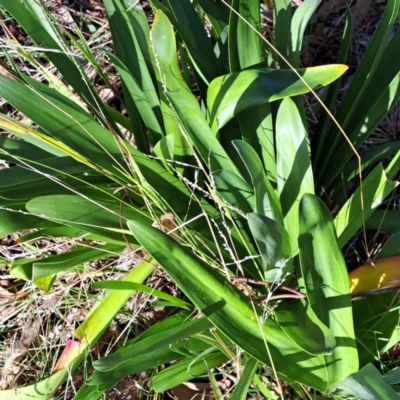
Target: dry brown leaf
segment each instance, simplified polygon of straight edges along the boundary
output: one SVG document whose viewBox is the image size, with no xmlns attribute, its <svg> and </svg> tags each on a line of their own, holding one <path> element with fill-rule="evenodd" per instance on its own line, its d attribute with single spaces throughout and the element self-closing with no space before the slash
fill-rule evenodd
<svg viewBox="0 0 400 400">
<path fill-rule="evenodd" d="M 202 399 L 204 394 L 207 400 L 214 400 L 213 392 L 211 386 L 209 382 L 186 382 L 176 387 L 171 390 L 177 400 L 198 400 Z"/>
<path fill-rule="evenodd" d="M 352 14 L 354 22 L 355 27 L 360 27 L 362 23 L 367 15 L 370 8 L 371 0 L 358 0 L 352 9 Z"/>
<path fill-rule="evenodd" d="M 352 4 L 352 0 L 324 0 L 317 12 L 317 15 L 319 19 L 324 19 L 333 13 L 337 13 L 341 11 L 347 7 L 347 6 Z"/>
</svg>

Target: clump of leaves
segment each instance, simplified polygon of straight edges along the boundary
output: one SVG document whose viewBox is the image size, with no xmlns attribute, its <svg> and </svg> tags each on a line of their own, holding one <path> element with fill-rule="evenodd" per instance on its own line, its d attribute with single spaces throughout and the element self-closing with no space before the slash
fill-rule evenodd
<svg viewBox="0 0 400 400">
<path fill-rule="evenodd" d="M 80 363 L 133 291 L 149 292 L 162 300 L 156 303 L 183 309 L 93 364 L 95 371 L 73 398 L 96 399 L 125 376 L 173 363 L 153 375 L 148 387 L 161 393 L 236 358 L 244 368 L 231 398 L 243 399 L 253 381 L 264 397 L 273 396 L 260 378 L 267 366 L 278 383 L 280 378 L 296 388 L 303 384 L 328 395 L 339 389 L 365 399 L 383 392 L 388 399 L 398 394 L 370 364 L 375 355 L 397 342 L 397 296 L 391 293 L 352 302 L 348 273 L 341 250 L 399 183 L 392 181 L 400 168 L 398 145 L 375 148 L 359 157 L 357 150 L 399 99 L 399 31 L 389 40 L 400 6 L 397 0 L 388 1 L 387 8 L 334 119 L 332 114 L 351 39 L 351 15 L 347 20 L 337 64 L 300 69 L 300 53 L 305 27 L 321 1 L 305 0 L 293 15 L 289 0 L 274 1 L 274 46 L 263 40 L 260 30 L 259 1 L 150 1 L 155 16 L 151 29 L 139 3 L 128 0 L 104 0 L 113 41 L 113 52 L 104 51 L 120 75 L 123 101 L 129 117 L 103 103 L 73 52 L 75 48 L 112 88 L 83 38 L 62 35 L 43 5 L 30 0 L 0 1 L 0 5 L 15 18 L 80 98 L 65 95 L 65 87 L 41 84 L 19 70 L 8 56 L 13 75 L 0 77 L 0 95 L 33 123 L 27 125 L 1 114 L 0 126 L 17 137 L 0 139 L 1 157 L 16 165 L 0 172 L 1 235 L 29 228 L 51 237 L 84 237 L 97 243 L 96 248 L 79 248 L 68 253 L 39 260 L 25 259 L 11 264 L 11 273 L 49 291 L 58 275 L 79 263 L 102 258 L 106 252 L 119 253 L 127 247 L 146 250 L 148 256 L 121 281 L 98 282 L 92 287 L 109 289 L 75 333 L 77 343 L 68 347 L 57 372 L 38 384 L 0 393 L 0 398 L 49 398 Z M 329 85 L 324 105 L 321 101 L 321 118 L 310 145 L 301 95 Z M 159 265 L 189 298 L 186 302 L 142 284 Z M 398 256 L 398 235 L 392 236 L 377 257 Z M 338 211 L 334 219 L 324 202 L 328 193 L 331 208 Z M 389 155 L 394 155 L 386 169 L 379 163 Z M 357 189 L 346 189 L 355 176 Z M 126 139 L 125 130 L 134 136 L 133 144 Z"/>
</svg>

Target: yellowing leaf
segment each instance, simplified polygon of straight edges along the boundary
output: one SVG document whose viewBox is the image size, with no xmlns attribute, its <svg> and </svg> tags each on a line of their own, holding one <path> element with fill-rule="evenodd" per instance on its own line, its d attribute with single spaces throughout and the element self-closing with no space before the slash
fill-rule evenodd
<svg viewBox="0 0 400 400">
<path fill-rule="evenodd" d="M 391 257 L 377 260 L 359 267 L 349 274 L 351 286 L 350 291 L 353 293 L 367 292 L 387 287 L 400 286 L 400 256 Z"/>
</svg>

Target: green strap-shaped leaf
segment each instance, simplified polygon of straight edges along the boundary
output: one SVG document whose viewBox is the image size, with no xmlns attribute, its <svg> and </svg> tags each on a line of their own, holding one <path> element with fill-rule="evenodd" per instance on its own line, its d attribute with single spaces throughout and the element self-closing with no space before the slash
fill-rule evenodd
<svg viewBox="0 0 400 400">
<path fill-rule="evenodd" d="M 116 201 L 106 202 L 92 198 L 91 201 L 76 195 L 51 195 L 35 198 L 28 202 L 26 206 L 31 213 L 61 224 L 80 229 L 99 235 L 107 242 L 126 243 L 122 234 L 124 231 L 121 227 L 127 219 L 136 218 L 151 225 L 153 221 L 147 213 L 129 204 L 124 203 L 122 204 Z M 124 232 L 129 235 L 129 230 Z"/>
<path fill-rule="evenodd" d="M 106 281 L 95 282 L 92 286 L 93 289 L 101 289 L 124 290 L 135 290 L 140 292 L 147 293 L 153 296 L 167 301 L 171 303 L 176 307 L 178 307 L 189 310 L 193 309 L 193 306 L 186 302 L 180 299 L 159 290 L 152 288 L 148 286 L 132 282 L 127 282 L 111 280 Z"/>
<path fill-rule="evenodd" d="M 237 168 L 229 157 L 227 153 L 211 130 L 202 113 L 198 104 L 194 104 L 191 98 L 194 95 L 188 91 L 186 95 L 179 90 L 174 92 L 168 92 L 167 96 L 171 102 L 185 133 L 194 147 L 201 157 L 203 162 L 210 168 L 212 172 L 222 169 L 238 174 Z"/>
<path fill-rule="evenodd" d="M 179 173 L 184 174 L 185 169 L 184 164 L 193 164 L 192 152 L 187 138 L 185 138 L 180 129 L 174 112 L 165 94 L 165 90 L 174 91 L 180 91 L 187 96 L 187 100 L 192 100 L 197 106 L 197 102 L 194 96 L 190 96 L 190 91 L 185 81 L 182 77 L 178 62 L 175 35 L 172 25 L 165 14 L 159 9 L 155 15 L 151 33 L 151 41 L 154 54 L 154 62 L 156 70 L 160 80 L 160 89 L 162 92 L 162 109 L 167 136 L 173 134 L 173 159 L 178 162 L 175 167 Z M 189 171 L 193 172 L 193 168 Z"/>
<path fill-rule="evenodd" d="M 248 213 L 248 222 L 249 226 L 262 258 L 262 262 L 264 277 L 265 281 L 278 284 L 287 278 L 293 269 L 292 254 L 289 235 L 286 229 L 276 221 L 266 216 L 254 213 Z"/>
<path fill-rule="evenodd" d="M 136 34 L 133 28 L 128 14 L 121 0 L 103 0 L 105 5 L 110 25 L 110 29 L 113 36 L 113 41 L 116 48 L 116 55 L 126 66 L 139 85 L 146 99 L 152 108 L 161 126 L 162 119 L 159 99 L 151 76 L 149 70 L 138 42 Z"/>
<path fill-rule="evenodd" d="M 259 214 L 264 215 L 274 220 L 283 226 L 283 220 L 280 202 L 276 193 L 268 179 L 261 162 L 256 152 L 250 145 L 243 141 L 235 140 L 233 143 L 248 171 L 252 181 L 254 189 L 255 205 L 255 211 Z"/>
<path fill-rule="evenodd" d="M 309 21 L 321 2 L 321 0 L 304 0 L 296 10 L 292 18 L 290 31 L 291 35 L 291 51 L 289 55 L 288 60 L 293 68 L 300 68 L 300 54 L 302 46 L 304 34 L 306 28 Z"/>
<path fill-rule="evenodd" d="M 25 141 L 8 138 L 0 137 L 0 155 L 1 159 L 7 161 L 18 164 L 18 158 L 21 158 L 25 160 L 39 161 L 40 160 L 49 158 L 53 155 L 46 151 L 42 150 L 31 144 Z"/>
<path fill-rule="evenodd" d="M 211 322 L 207 319 L 203 317 L 169 329 L 165 331 L 142 340 L 132 345 L 120 349 L 116 352 L 94 362 L 94 367 L 99 371 L 109 371 L 126 362 L 136 357 L 158 349 L 176 342 L 186 337 L 189 337 L 195 334 L 203 332 L 211 328 L 212 326 Z"/>
<path fill-rule="evenodd" d="M 95 371 L 90 377 L 87 383 L 88 385 L 93 386 L 110 388 L 116 384 L 121 379 L 126 376 L 131 375 L 148 369 L 180 358 L 178 354 L 171 350 L 171 346 L 167 345 L 158 349 L 134 358 L 109 371 Z M 190 313 L 185 312 L 181 312 L 158 322 L 133 340 L 127 343 L 124 347 L 131 346 L 135 343 L 163 332 L 167 331 L 172 328 L 179 326 L 190 320 Z"/>
<path fill-rule="evenodd" d="M 263 42 L 257 32 L 260 32 L 260 5 L 258 0 L 249 0 L 245 2 L 238 0 L 233 0 L 231 5 L 232 9 L 230 13 L 229 28 L 229 52 L 230 72 L 236 72 L 261 63 L 264 59 Z M 250 25 L 250 26 L 242 19 L 243 17 Z M 237 13 L 241 14 L 238 17 Z"/>
<path fill-rule="evenodd" d="M 378 26 L 371 40 L 337 113 L 336 118 L 350 139 L 356 149 L 368 138 L 383 118 L 398 101 L 400 97 L 399 75 L 400 63 L 397 55 L 400 48 L 400 32 L 397 32 L 388 45 L 388 40 L 398 16 L 400 5 L 400 0 L 389 0 Z M 317 183 L 326 188 L 340 172 L 345 164 L 354 154 L 352 150 L 336 125 L 332 124 L 325 138 L 317 167 L 319 172 Z"/>
<path fill-rule="evenodd" d="M 305 193 L 314 193 L 314 185 L 307 132 L 305 130 L 300 114 L 296 105 L 290 98 L 286 98 L 282 102 L 279 108 L 276 122 L 277 184 L 282 212 L 284 220 L 284 224 L 289 234 L 291 247 L 293 252 L 297 249 L 297 243 L 299 228 L 298 209 L 300 200 Z"/>
<path fill-rule="evenodd" d="M 286 299 L 277 304 L 275 315 L 279 324 L 286 333 L 290 337 L 304 350 L 316 355 L 331 355 L 336 345 L 336 340 L 329 328 L 319 320 L 315 313 L 308 303 L 303 299 Z"/>
<path fill-rule="evenodd" d="M 24 259 L 15 261 L 11 264 L 10 273 L 18 278 L 28 280 L 37 280 L 51 275 L 58 274 L 83 263 L 114 256 L 120 253 L 124 250 L 125 246 L 112 244 L 113 245 L 106 245 L 93 248 L 89 247 L 78 248 L 68 252 L 41 259 Z"/>
<path fill-rule="evenodd" d="M 240 378 L 235 387 L 230 397 L 230 400 L 246 400 L 249 387 L 257 370 L 259 366 L 259 361 L 251 357 L 250 356 L 245 365 L 243 372 L 240 377 Z"/>
<path fill-rule="evenodd" d="M 337 215 L 334 222 L 340 246 L 343 247 L 370 216 L 373 212 L 398 185 L 399 183 L 388 180 L 381 165 L 380 164 L 375 167 L 363 181 L 362 186 L 359 186 L 349 199 L 343 206 Z M 361 187 L 363 196 L 361 199 Z"/>
<path fill-rule="evenodd" d="M 207 102 L 209 110 L 209 117 L 213 131 L 216 132 L 234 117 L 238 115 L 242 112 L 253 107 L 281 99 L 307 93 L 309 89 L 292 70 L 276 70 L 263 68 L 261 69 L 253 69 L 235 73 L 219 77 L 213 80 L 208 89 L 207 98 Z M 348 68 L 343 65 L 330 65 L 326 66 L 316 67 L 296 70 L 312 89 L 316 89 L 329 84 L 341 76 Z"/>
<path fill-rule="evenodd" d="M 162 232 L 138 222 L 129 221 L 128 225 L 136 238 L 166 271 L 174 281 L 202 313 L 231 340 L 255 358 L 269 365 L 273 362 L 276 370 L 295 380 L 325 391 L 328 386 L 328 377 L 326 373 L 326 366 L 322 356 L 314 357 L 305 352 L 292 340 L 285 333 L 270 317 L 262 323 L 258 321 L 262 316 L 262 310 L 250 301 L 246 296 L 214 269 L 203 261 L 195 257 L 188 248 L 182 246 Z"/>
<path fill-rule="evenodd" d="M 206 31 L 190 0 L 169 0 L 170 7 L 175 18 L 172 22 L 184 42 L 194 66 L 197 72 L 207 85 L 208 83 L 221 74 L 218 62 L 216 57 L 210 40 L 207 35 Z"/>
<path fill-rule="evenodd" d="M 150 385 L 156 393 L 161 393 L 179 385 L 192 379 L 195 377 L 203 375 L 209 370 L 223 364 L 230 359 L 224 354 L 218 351 L 209 353 L 202 356 L 194 357 L 194 359 L 188 359 L 180 361 L 168 367 L 153 377 L 150 382 Z"/>
<path fill-rule="evenodd" d="M 106 52 L 106 53 L 119 73 L 122 81 L 123 81 L 127 90 L 125 92 L 125 101 L 127 96 L 131 96 L 131 99 L 135 104 L 143 121 L 153 138 L 155 143 L 159 141 L 164 135 L 163 127 L 160 124 L 158 120 L 153 106 L 142 89 L 139 83 L 124 64 L 114 55 L 112 53 Z M 144 138 L 141 138 L 135 135 L 136 143 L 140 140 L 144 141 L 138 148 L 144 152 L 145 152 L 147 143 Z"/>
<path fill-rule="evenodd" d="M 399 396 L 397 392 L 387 383 L 377 369 L 372 364 L 368 364 L 359 371 L 346 378 L 339 386 L 346 394 L 351 394 L 362 400 L 374 400 L 378 399 L 391 400 L 398 400 Z"/>
<path fill-rule="evenodd" d="M 222 32 L 227 26 L 229 23 L 229 9 L 226 5 L 221 2 L 211 2 L 207 0 L 199 0 L 199 4 L 203 10 L 207 15 L 216 34 L 219 38 L 221 36 Z"/>
<path fill-rule="evenodd" d="M 276 48 L 282 56 L 288 59 L 292 48 L 291 41 L 291 35 L 288 33 L 291 32 L 292 8 L 290 0 L 275 0 L 273 8 L 273 13 L 275 37 L 275 44 L 274 42 Z M 276 55 L 275 59 L 279 64 L 281 68 L 288 68 L 287 64 L 280 56 Z"/>
<path fill-rule="evenodd" d="M 306 294 L 309 302 L 319 320 L 330 329 L 336 340 L 337 345 L 332 355 L 325 356 L 328 379 L 328 388 L 333 389 L 345 378 L 358 370 L 358 357 L 354 332 L 350 293 L 350 284 L 346 266 L 338 243 L 332 218 L 328 210 L 321 200 L 311 194 L 305 194 L 300 203 L 299 216 L 300 224 L 299 247 L 302 276 L 304 280 Z"/>
<path fill-rule="evenodd" d="M 45 53 L 47 58 L 54 64 L 63 77 L 87 103 L 90 107 L 103 112 L 106 118 L 118 133 L 119 131 L 113 120 L 109 116 L 108 109 L 103 103 L 93 86 L 85 71 L 74 57 L 70 55 L 71 51 L 63 35 L 55 23 L 53 23 L 49 17 L 49 12 L 45 8 L 44 2 L 39 3 L 34 0 L 28 0 L 24 1 L 20 0 L 13 1 L 5 0 L 0 0 L 0 6 L 6 9 L 18 22 L 28 35 L 38 46 L 53 50 Z"/>
<path fill-rule="evenodd" d="M 254 191 L 246 181 L 238 175 L 224 170 L 219 170 L 214 173 L 214 178 L 217 191 L 220 196 L 229 204 L 246 214 L 255 211 L 255 206 Z"/>
</svg>

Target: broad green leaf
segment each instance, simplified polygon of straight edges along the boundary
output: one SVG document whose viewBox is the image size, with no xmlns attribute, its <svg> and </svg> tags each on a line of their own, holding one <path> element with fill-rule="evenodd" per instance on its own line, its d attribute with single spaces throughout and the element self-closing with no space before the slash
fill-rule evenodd
<svg viewBox="0 0 400 400">
<path fill-rule="evenodd" d="M 345 378 L 358 370 L 358 357 L 355 339 L 347 270 L 338 242 L 332 218 L 326 206 L 316 196 L 309 194 L 305 194 L 300 202 L 299 215 L 300 222 L 299 243 L 300 260 L 307 298 L 317 317 L 333 334 L 337 343 L 332 355 L 325 356 L 328 378 L 328 388 L 333 389 Z"/>
<path fill-rule="evenodd" d="M 236 223 L 241 233 L 246 236 L 251 234 L 250 233 L 247 222 L 244 215 L 255 210 L 254 190 L 240 176 L 224 170 L 219 170 L 214 173 L 213 177 L 218 194 L 223 200 L 223 206 L 226 206 L 227 214 L 232 216 Z"/>
<path fill-rule="evenodd" d="M 292 254 L 289 235 L 286 229 L 276 221 L 263 215 L 254 213 L 247 214 L 249 226 L 262 258 L 263 275 L 264 281 L 272 283 L 279 284 L 285 280 L 291 273 L 293 269 Z"/>
<path fill-rule="evenodd" d="M 274 130 L 271 107 L 268 103 L 267 104 L 244 111 L 238 116 L 238 121 L 240 128 L 242 139 L 250 145 L 257 153 L 260 159 L 261 159 L 269 180 L 276 186 L 276 166 L 274 138 Z"/>
<path fill-rule="evenodd" d="M 45 94 L 38 94 L 25 86 L 0 75 L 0 95 L 26 116 L 35 122 L 50 134 L 55 146 L 57 141 L 64 147 L 72 149 L 74 153 L 70 156 L 77 154 L 80 162 L 85 159 L 92 160 L 94 164 L 102 167 L 107 171 L 111 171 L 117 176 L 121 176 L 121 172 L 125 169 L 125 162 L 121 156 L 119 147 L 110 131 L 102 127 L 86 112 L 74 109 Z M 42 135 L 44 141 L 47 135 Z M 26 134 L 33 134 L 31 130 Z"/>
<path fill-rule="evenodd" d="M 95 172 L 83 164 L 79 163 L 70 157 L 49 157 L 38 162 L 34 161 L 28 161 L 20 166 L 14 166 L 0 171 L 0 192 L 7 194 L 8 191 L 18 186 L 22 188 L 29 183 L 33 183 L 37 185 L 37 181 L 45 180 L 47 174 L 53 177 L 76 175 L 83 180 L 87 176 L 89 176 L 89 172 Z M 33 170 L 28 170 L 29 165 Z M 53 187 L 58 184 L 53 183 Z"/>
<path fill-rule="evenodd" d="M 207 226 L 198 216 L 202 214 L 204 210 L 216 220 L 220 219 L 217 212 L 205 199 L 201 199 L 199 204 L 193 201 L 191 193 L 185 185 L 156 162 L 150 159 L 131 146 L 120 142 L 109 131 L 98 124 L 86 113 L 67 106 L 46 95 L 38 95 L 22 85 L 9 79 L 0 76 L 0 95 L 5 93 L 7 97 L 21 112 L 25 112 L 41 126 L 60 142 L 45 135 L 40 138 L 60 143 L 65 147 L 73 149 L 72 156 L 80 157 L 80 162 L 85 162 L 85 155 L 106 170 L 103 171 L 113 179 L 121 178 L 132 182 L 130 167 L 137 173 L 146 192 L 156 202 L 162 201 L 169 210 L 182 219 L 192 220 L 190 227 L 210 240 L 214 240 Z M 186 113 L 187 99 L 178 97 L 177 102 L 183 107 L 177 107 L 182 113 L 183 121 L 188 124 L 188 132 L 193 133 L 196 145 L 208 165 L 209 158 L 209 149 L 213 149 L 211 159 L 216 161 L 217 169 L 226 169 L 236 173 L 236 168 L 210 130 L 198 106 L 189 108 L 195 114 Z M 128 161 L 121 154 L 119 143 L 130 153 Z M 240 255 L 241 242 L 239 239 L 235 244 Z"/>
<path fill-rule="evenodd" d="M 137 356 L 109 371 L 95 371 L 88 381 L 87 385 L 96 387 L 97 385 L 98 390 L 104 391 L 111 388 L 118 383 L 118 381 L 127 376 L 132 375 L 149 370 L 182 358 L 183 356 L 172 350 L 169 345 L 157 349 L 149 351 L 143 354 Z"/>
<path fill-rule="evenodd" d="M 229 204 L 240 211 L 244 214 L 255 211 L 254 189 L 250 187 L 245 180 L 238 175 L 225 170 L 219 170 L 214 173 L 215 184 L 218 194 Z M 230 211 L 235 215 L 234 209 Z"/>
<path fill-rule="evenodd" d="M 133 344 L 144 339 L 163 332 L 174 327 L 181 325 L 189 321 L 193 313 L 187 311 L 183 311 L 170 316 L 165 318 L 161 320 L 147 329 L 142 333 L 138 336 L 133 339 L 126 344 L 127 345 Z"/>
<path fill-rule="evenodd" d="M 56 227 L 60 225 L 53 222 L 25 212 L 24 210 L 19 210 L 7 209 L 9 210 L 0 209 L 0 218 L 1 222 L 0 227 L 0 238 L 2 238 L 9 234 L 24 230 L 31 229 L 47 228 Z"/>
<path fill-rule="evenodd" d="M 266 399 L 272 399 L 276 400 L 276 395 L 267 388 L 258 376 L 259 375 L 254 375 L 254 379 L 255 383 L 257 386 L 257 388 Z"/>
<path fill-rule="evenodd" d="M 99 391 L 97 387 L 86 385 L 88 384 L 83 384 L 76 393 L 74 397 L 73 396 L 73 400 L 96 400 L 100 399 L 105 391 L 106 390 L 100 390 Z"/>
<path fill-rule="evenodd" d="M 258 214 L 264 215 L 274 220 L 279 224 L 283 225 L 283 220 L 280 202 L 274 189 L 269 181 L 262 164 L 256 152 L 250 145 L 243 141 L 235 140 L 233 143 L 242 160 L 248 171 L 251 178 L 254 189 L 255 205 L 255 209 Z"/>
<path fill-rule="evenodd" d="M 335 219 L 335 223 L 336 233 L 338 237 L 340 246 L 343 247 L 356 232 L 370 216 L 373 212 L 398 185 L 400 183 L 387 180 L 385 174 L 381 165 L 377 165 L 369 174 L 353 194 L 340 210 Z M 361 199 L 361 192 L 363 196 Z"/>
<path fill-rule="evenodd" d="M 171 346 L 167 345 L 151 353 L 147 353 L 130 360 L 122 364 L 110 371 L 95 371 L 90 377 L 88 384 L 98 386 L 98 385 L 111 387 L 122 378 L 125 376 L 137 373 L 152 367 L 178 359 L 179 355 L 175 352 L 171 350 Z M 149 328 L 144 332 L 121 348 L 122 349 L 135 343 L 181 325 L 190 320 L 190 313 L 182 312 L 169 317 L 165 318 Z M 157 357 L 163 357 L 158 359 Z"/>
<path fill-rule="evenodd" d="M 399 384 L 400 382 L 400 369 L 399 367 L 395 367 L 395 368 L 386 373 L 383 377 L 386 383 L 387 382 L 389 384 Z"/>
<path fill-rule="evenodd" d="M 135 0 L 123 0 L 127 11 L 127 15 L 134 32 L 135 36 L 148 69 L 151 76 L 154 81 L 155 77 L 154 71 L 152 67 L 152 63 L 149 45 L 150 28 L 148 20 L 146 14 L 143 9 L 142 5 Z"/>
<path fill-rule="evenodd" d="M 228 73 L 229 71 L 229 53 L 228 44 L 229 30 L 229 26 L 225 26 L 222 30 L 214 46 L 214 51 L 218 60 L 222 73 Z"/>
<path fill-rule="evenodd" d="M 222 76 L 217 78 L 212 81 L 208 89 L 207 98 L 207 102 L 209 109 L 209 117 L 211 125 L 213 131 L 216 132 L 235 116 L 248 109 L 281 99 L 307 93 L 309 90 L 300 78 L 291 70 L 278 70 L 262 68 L 243 71 Z M 341 76 L 348 68 L 343 65 L 327 65 L 329 66 L 314 67 L 296 70 L 297 72 L 313 90 L 327 85 Z"/>
<path fill-rule="evenodd" d="M 271 318 L 267 318 L 262 325 L 259 319 L 263 314 L 262 310 L 233 285 L 228 282 L 222 275 L 203 261 L 197 258 L 186 248 L 176 242 L 160 231 L 138 222 L 129 221 L 128 225 L 136 238 L 166 271 L 174 281 L 204 315 L 230 339 L 255 358 L 269 365 L 272 361 L 276 370 L 302 383 L 324 390 L 328 387 L 327 383 L 326 366 L 322 357 L 313 357 L 305 352 L 283 332 L 283 331 Z"/>
<path fill-rule="evenodd" d="M 295 103 L 289 97 L 282 101 L 278 111 L 276 123 L 276 135 L 277 185 L 282 212 L 285 226 L 290 238 L 290 245 L 293 253 L 297 248 L 297 243 L 299 232 L 299 219 L 298 214 L 299 204 L 301 199 L 305 193 L 309 193 L 314 194 L 314 185 L 307 132 L 305 130 L 301 116 Z"/>
<path fill-rule="evenodd" d="M 382 120 L 398 102 L 400 99 L 400 72 L 398 72 L 394 78 L 389 83 L 384 85 L 382 93 L 372 93 L 375 103 L 371 105 L 371 108 L 357 114 L 363 116 L 357 126 L 346 130 L 347 134 L 353 145 L 357 149 L 364 143 L 373 132 Z M 324 179 L 323 184 L 329 185 L 337 175 L 343 168 L 346 163 L 355 153 L 344 138 L 337 152 L 333 157 L 325 157 L 330 160 L 329 167 L 323 177 Z M 398 35 L 399 49 L 395 53 L 400 50 L 400 34 Z M 391 62 L 386 60 L 386 64 Z M 400 65 L 397 67 L 400 69 Z"/>
<path fill-rule="evenodd" d="M 400 149 L 391 160 L 389 164 L 385 169 L 385 173 L 386 173 L 388 179 L 395 179 L 400 169 Z"/>
<path fill-rule="evenodd" d="M 180 299 L 161 291 L 155 289 L 148 286 L 132 282 L 114 281 L 100 281 L 102 282 L 97 282 L 92 285 L 92 289 L 101 289 L 124 290 L 135 290 L 140 292 L 147 293 L 151 295 L 170 302 L 170 303 L 175 304 L 175 307 L 183 308 L 190 311 L 193 307 L 188 303 Z"/>
<path fill-rule="evenodd" d="M 258 0 L 253 0 L 245 2 L 238 0 L 233 0 L 229 26 L 229 50 L 230 72 L 236 72 L 246 69 L 250 67 L 259 66 L 264 63 L 264 48 L 262 40 L 258 33 L 261 31 L 260 22 L 260 6 Z M 238 121 L 240 128 L 242 139 L 251 145 L 256 151 L 263 163 L 269 177 L 276 182 L 276 174 L 275 159 L 273 143 L 273 133 L 272 116 L 269 104 L 267 104 L 245 111 L 238 116 Z M 225 135 L 222 131 L 220 135 Z"/>
<path fill-rule="evenodd" d="M 345 97 L 341 103 L 337 116 L 341 122 L 344 118 L 348 119 L 352 113 L 352 109 L 366 100 L 363 92 L 369 83 L 376 87 L 376 82 L 373 76 L 376 70 L 379 74 L 384 75 L 382 70 L 378 69 L 381 62 L 383 54 L 386 50 L 386 46 L 394 25 L 398 17 L 400 5 L 399 0 L 388 0 L 385 10 L 382 16 L 370 42 L 364 54 L 360 64 L 348 90 L 347 91 Z"/>
<path fill-rule="evenodd" d="M 0 126 L 5 130 L 11 133 L 29 143 L 57 157 L 64 157 L 68 155 L 79 162 L 94 167 L 92 164 L 79 154 L 63 144 L 44 134 L 42 131 L 33 129 L 5 115 L 0 115 Z M 19 164 L 23 164 L 23 160 L 19 160 Z"/>
<path fill-rule="evenodd" d="M 311 307 L 302 299 L 285 299 L 276 306 L 275 315 L 278 322 L 284 332 L 304 350 L 311 354 L 318 355 L 331 355 L 336 346 L 336 341 L 334 336 L 327 326 L 321 322 Z"/>
<path fill-rule="evenodd" d="M 176 168 L 173 160 L 174 156 L 174 134 L 168 134 L 163 138 L 159 141 L 158 141 L 156 145 L 153 149 L 153 156 L 157 157 L 157 161 L 165 167 L 163 168 L 170 170 L 173 174 L 173 168 Z"/>
<path fill-rule="evenodd" d="M 340 383 L 339 388 L 343 390 L 345 393 L 354 395 L 361 400 L 374 400 L 378 399 L 391 400 L 398 400 L 399 396 L 384 379 L 377 369 L 372 364 L 368 364 L 359 371 L 349 376 Z"/>
<path fill-rule="evenodd" d="M 242 374 L 241 375 L 239 380 L 234 388 L 230 397 L 230 400 L 246 400 L 249 387 L 258 368 L 260 363 L 255 358 L 249 357 L 246 363 Z"/>
</svg>

